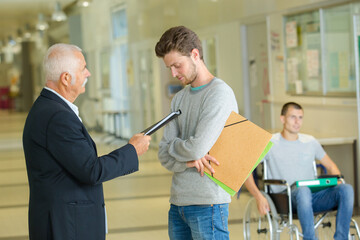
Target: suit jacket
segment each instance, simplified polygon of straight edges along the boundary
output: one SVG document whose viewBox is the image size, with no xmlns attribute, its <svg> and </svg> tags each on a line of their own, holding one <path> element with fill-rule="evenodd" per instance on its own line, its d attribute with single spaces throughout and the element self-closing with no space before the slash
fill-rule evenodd
<svg viewBox="0 0 360 240">
<path fill-rule="evenodd" d="M 29 208 L 29 235 L 31 240 L 43 240 L 47 239 L 62 240 L 94 240 L 105 239 L 105 219 L 104 202 L 102 182 L 131 173 L 138 170 L 138 159 L 135 148 L 130 143 L 106 155 L 98 157 L 96 147 L 83 124 L 67 104 L 55 94 L 50 91 L 44 89 L 33 105 L 27 117 L 23 133 L 23 143 L 30 191 Z"/>
</svg>

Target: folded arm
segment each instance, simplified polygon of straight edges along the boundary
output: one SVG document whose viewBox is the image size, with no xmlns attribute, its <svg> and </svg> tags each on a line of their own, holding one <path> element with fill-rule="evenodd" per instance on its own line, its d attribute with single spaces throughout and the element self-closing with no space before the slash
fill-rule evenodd
<svg viewBox="0 0 360 240">
<path fill-rule="evenodd" d="M 177 160 L 182 162 L 186 162 L 192 160 L 200 159 L 206 155 L 215 143 L 224 127 L 227 119 L 232 111 L 237 111 L 236 101 L 233 98 L 233 94 L 224 94 L 224 92 L 219 90 L 220 91 L 214 91 L 210 94 L 206 96 L 199 113 L 199 117 L 195 131 L 193 135 L 185 139 L 180 138 L 180 136 L 177 136 L 169 142 L 169 154 Z"/>
</svg>

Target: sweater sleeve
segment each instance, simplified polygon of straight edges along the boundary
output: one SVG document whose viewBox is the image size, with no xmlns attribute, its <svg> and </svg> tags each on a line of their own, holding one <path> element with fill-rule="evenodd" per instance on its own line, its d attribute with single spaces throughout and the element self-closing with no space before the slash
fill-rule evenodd
<svg viewBox="0 0 360 240">
<path fill-rule="evenodd" d="M 170 171 L 175 172 L 182 172 L 186 170 L 186 163 L 177 161 L 176 159 L 169 154 L 169 145 L 172 139 L 174 139 L 178 134 L 178 129 L 176 126 L 176 120 L 172 121 L 171 121 L 165 126 L 164 133 L 159 145 L 159 150 L 158 155 L 160 162 L 164 167 Z"/>
<path fill-rule="evenodd" d="M 199 118 L 195 133 L 195 134 L 187 139 L 182 139 L 177 136 L 171 140 L 168 146 L 168 154 L 173 158 L 180 162 L 185 162 L 202 158 L 207 154 L 215 143 L 222 131 L 227 119 L 232 111 L 238 112 L 236 100 L 233 92 L 231 88 L 224 84 L 219 84 L 213 88 L 207 93 L 199 110 Z"/>
</svg>

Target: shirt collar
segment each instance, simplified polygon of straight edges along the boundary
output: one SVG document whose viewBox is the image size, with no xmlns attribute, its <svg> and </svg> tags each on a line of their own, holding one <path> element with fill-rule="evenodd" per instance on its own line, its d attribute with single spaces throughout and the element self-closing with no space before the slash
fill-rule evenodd
<svg viewBox="0 0 360 240">
<path fill-rule="evenodd" d="M 193 91 L 196 91 L 201 89 L 207 85 L 207 84 L 204 85 L 196 87 L 191 87 L 192 92 Z"/>
<path fill-rule="evenodd" d="M 81 122 L 82 122 L 82 120 L 79 115 L 79 111 L 77 106 L 72 103 L 59 94 L 59 93 L 52 89 L 47 87 L 43 87 L 47 90 L 52 92 L 62 99 L 72 110 L 74 112 Z"/>
</svg>

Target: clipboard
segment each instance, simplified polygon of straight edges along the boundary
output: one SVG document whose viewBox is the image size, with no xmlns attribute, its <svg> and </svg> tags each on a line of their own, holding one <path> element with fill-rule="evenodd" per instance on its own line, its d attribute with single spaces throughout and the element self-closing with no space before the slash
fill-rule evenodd
<svg viewBox="0 0 360 240">
<path fill-rule="evenodd" d="M 178 111 L 172 112 L 164 118 L 162 119 L 158 122 L 149 127 L 141 132 L 142 133 L 144 133 L 144 135 L 150 135 L 152 134 L 165 125 L 172 120 L 177 117 L 181 114 L 181 110 L 179 109 Z"/>
<path fill-rule="evenodd" d="M 225 190 L 232 196 L 237 192 L 255 168 L 261 161 L 272 146 L 271 139 L 273 135 L 253 123 L 244 117 L 234 112 L 231 112 L 219 137 L 209 152 L 209 155 L 213 156 L 221 164 L 218 166 L 213 164 L 212 166 L 216 172 L 212 175 L 208 169 L 205 170 L 206 175 Z"/>
</svg>

